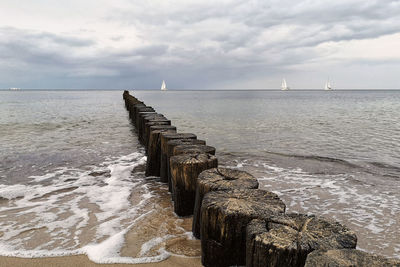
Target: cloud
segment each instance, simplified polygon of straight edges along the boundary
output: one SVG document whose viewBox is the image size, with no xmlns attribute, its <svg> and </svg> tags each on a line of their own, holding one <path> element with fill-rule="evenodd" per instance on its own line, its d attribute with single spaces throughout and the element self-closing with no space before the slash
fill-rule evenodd
<svg viewBox="0 0 400 267">
<path fill-rule="evenodd" d="M 53 87 L 84 87 L 113 88 L 117 87 L 158 88 L 161 80 L 166 79 L 171 88 L 191 89 L 196 88 L 275 88 L 282 76 L 296 79 L 298 87 L 319 87 L 309 76 L 318 75 L 323 79 L 332 73 L 345 84 L 348 78 L 349 65 L 358 76 L 363 74 L 357 69 L 383 72 L 386 62 L 391 70 L 399 62 L 400 56 L 391 43 L 399 43 L 400 1 L 380 0 L 341 0 L 330 2 L 319 0 L 272 0 L 268 1 L 250 0 L 224 0 L 216 2 L 208 0 L 132 1 L 125 0 L 107 1 L 86 0 L 84 4 L 76 0 L 72 0 L 60 10 L 43 0 L 33 4 L 25 0 L 25 10 L 16 8 L 12 1 L 5 0 L 5 4 L 0 4 L 0 23 L 7 26 L 0 28 L 0 58 L 3 63 L 0 67 L 0 87 L 16 86 L 22 71 L 26 75 L 24 86 Z M 385 79 L 383 87 L 389 88 L 397 85 L 397 73 L 381 74 Z M 29 12 L 33 8 L 39 9 L 44 6 L 43 11 Z M 12 16 L 21 18 L 13 24 Z"/>
</svg>

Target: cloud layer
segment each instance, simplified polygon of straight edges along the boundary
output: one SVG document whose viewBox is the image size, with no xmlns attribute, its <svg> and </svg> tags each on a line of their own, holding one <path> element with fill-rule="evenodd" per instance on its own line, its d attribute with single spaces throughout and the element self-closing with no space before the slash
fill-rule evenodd
<svg viewBox="0 0 400 267">
<path fill-rule="evenodd" d="M 330 76 L 337 88 L 399 88 L 397 69 L 400 65 L 400 15 L 400 1 L 372 0 L 340 0 L 336 1 L 308 0 L 304 1 L 282 0 L 278 1 L 236 0 L 211 1 L 205 0 L 184 1 L 180 0 L 159 1 L 105 0 L 71 0 L 57 6 L 51 0 L 21 1 L 3 0 L 0 5 L 0 88 L 16 87 L 31 88 L 131 88 L 157 89 L 164 78 L 170 88 L 183 89 L 219 88 L 223 89 L 278 88 L 281 80 L 284 76 L 293 88 L 321 88 L 326 78 Z"/>
</svg>

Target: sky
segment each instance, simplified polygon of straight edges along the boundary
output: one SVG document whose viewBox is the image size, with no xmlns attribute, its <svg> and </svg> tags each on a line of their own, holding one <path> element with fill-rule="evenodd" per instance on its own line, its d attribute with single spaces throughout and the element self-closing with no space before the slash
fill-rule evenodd
<svg viewBox="0 0 400 267">
<path fill-rule="evenodd" d="M 400 1 L 378 0 L 219 0 L 70 0 L 66 1 L 46 0 L 0 0 L 0 88 L 14 87 L 40 89 L 158 89 L 164 79 L 169 89 L 278 89 L 284 77 L 292 89 L 322 89 L 328 78 L 336 89 L 400 89 Z"/>
</svg>

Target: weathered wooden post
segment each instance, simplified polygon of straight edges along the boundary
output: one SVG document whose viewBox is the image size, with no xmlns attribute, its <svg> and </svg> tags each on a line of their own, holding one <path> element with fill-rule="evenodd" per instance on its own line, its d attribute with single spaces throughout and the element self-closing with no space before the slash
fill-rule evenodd
<svg viewBox="0 0 400 267">
<path fill-rule="evenodd" d="M 142 107 L 147 107 L 143 102 L 141 103 L 133 104 L 130 109 L 130 117 L 132 120 L 135 125 L 136 112 L 137 114 L 136 109 Z"/>
<path fill-rule="evenodd" d="M 159 114 L 155 112 L 151 112 L 149 111 L 147 112 L 140 112 L 136 115 L 137 119 L 136 124 L 135 124 L 138 134 L 139 141 L 141 141 L 140 136 L 144 135 L 143 134 L 143 130 L 144 130 L 141 126 L 140 121 L 141 123 L 142 118 L 150 116 L 156 116 Z"/>
<path fill-rule="evenodd" d="M 240 189 L 242 190 L 222 191 L 215 191 L 207 193 L 202 200 L 200 220 L 201 234 L 202 264 L 205 266 L 219 266 L 244 265 L 246 262 L 246 238 L 245 236 L 247 224 L 253 219 L 262 217 L 267 218 L 275 214 L 283 214 L 285 211 L 285 205 L 276 194 L 264 190 L 254 189 Z"/>
<path fill-rule="evenodd" d="M 167 152 L 168 147 L 167 145 L 168 141 L 172 140 L 181 139 L 197 139 L 197 135 L 190 133 L 163 133 L 161 136 L 161 163 L 160 180 L 163 182 L 167 183 L 168 181 L 168 168 L 169 168 Z"/>
<path fill-rule="evenodd" d="M 139 119 L 138 128 L 140 129 L 140 133 L 139 138 L 142 144 L 143 143 L 145 146 L 146 144 L 145 140 L 146 132 L 145 124 L 150 121 L 168 121 L 166 117 L 162 114 L 156 113 L 152 114 L 146 114 L 143 116 L 139 117 Z M 162 123 L 161 125 L 163 125 Z"/>
<path fill-rule="evenodd" d="M 170 157 L 173 156 L 173 148 L 179 145 L 184 145 L 193 144 L 204 145 L 207 143 L 203 140 L 193 139 L 170 139 L 167 143 L 167 150 L 166 155 L 167 167 L 166 165 L 168 181 L 169 192 L 172 192 L 172 182 L 170 166 Z"/>
<path fill-rule="evenodd" d="M 160 140 L 160 134 L 163 132 L 176 132 L 176 128 L 175 126 L 167 125 L 158 125 L 154 126 L 150 126 L 150 136 L 148 144 L 148 152 L 145 176 L 159 176 L 160 174 L 160 163 L 161 159 Z"/>
<path fill-rule="evenodd" d="M 140 101 L 135 97 L 131 95 L 130 96 L 128 92 L 128 95 L 123 96 L 125 97 L 125 101 L 128 101 L 132 103 L 133 104 L 143 103 Z"/>
<path fill-rule="evenodd" d="M 127 96 L 125 100 L 125 104 L 126 108 L 127 109 L 129 113 L 129 117 L 131 118 L 131 111 L 133 108 L 134 103 L 132 99 L 131 100 L 131 96 Z"/>
<path fill-rule="evenodd" d="M 247 172 L 233 169 L 224 168 L 218 167 L 220 168 L 215 168 L 206 170 L 200 173 L 197 180 L 195 203 L 193 220 L 192 225 L 192 229 L 193 233 L 196 238 L 200 238 L 200 220 L 201 204 L 205 194 L 212 191 L 230 190 L 239 189 L 258 189 L 259 184 L 256 178 Z"/>
<path fill-rule="evenodd" d="M 139 104 L 134 104 L 132 109 L 131 107 L 131 119 L 134 125 L 136 126 L 136 117 L 139 111 L 139 109 L 147 109 L 148 106 L 143 103 L 137 103 Z M 153 111 L 154 113 L 154 110 Z"/>
<path fill-rule="evenodd" d="M 123 95 L 125 101 L 125 105 L 128 110 L 130 110 L 134 104 L 144 103 L 140 101 L 136 98 L 128 94 L 127 95 Z"/>
<path fill-rule="evenodd" d="M 288 214 L 274 217 L 263 220 L 258 219 L 253 221 L 247 226 L 246 239 L 246 266 L 250 267 L 273 266 L 304 266 L 308 254 L 317 249 L 325 250 L 334 249 L 355 248 L 357 243 L 357 238 L 354 232 L 337 222 L 319 217 L 300 214 Z"/>
<path fill-rule="evenodd" d="M 206 169 L 215 168 L 218 166 L 218 160 L 214 155 L 206 154 L 181 154 L 183 155 L 172 156 L 170 159 L 170 163 L 172 178 L 174 209 L 175 213 L 179 216 L 185 216 L 193 214 L 196 186 L 196 182 L 199 174 Z"/>
<path fill-rule="evenodd" d="M 124 90 L 123 95 L 123 99 L 126 100 L 130 95 L 128 90 Z"/>
<path fill-rule="evenodd" d="M 147 152 L 149 138 L 150 132 L 150 128 L 151 126 L 162 125 L 171 125 L 171 121 L 170 120 L 160 119 L 151 119 L 146 122 L 144 128 L 143 140 L 146 151 Z"/>
<path fill-rule="evenodd" d="M 135 120 L 135 125 L 136 127 L 140 127 L 139 122 L 139 118 L 148 115 L 153 114 L 157 114 L 153 108 L 149 107 L 140 107 L 142 108 L 138 108 L 136 113 Z"/>
<path fill-rule="evenodd" d="M 173 151 L 173 155 L 188 154 L 208 154 L 215 155 L 216 150 L 215 147 L 204 145 L 196 145 L 190 144 L 192 145 L 180 145 L 175 147 Z"/>
<path fill-rule="evenodd" d="M 336 267 L 348 267 L 361 266 L 386 267 L 400 267 L 400 260 L 390 259 L 377 255 L 354 249 L 338 249 L 334 250 L 327 250 L 329 251 L 319 250 L 313 251 L 312 253 L 308 254 L 306 262 L 304 267 L 325 267 L 329 266 Z"/>
</svg>

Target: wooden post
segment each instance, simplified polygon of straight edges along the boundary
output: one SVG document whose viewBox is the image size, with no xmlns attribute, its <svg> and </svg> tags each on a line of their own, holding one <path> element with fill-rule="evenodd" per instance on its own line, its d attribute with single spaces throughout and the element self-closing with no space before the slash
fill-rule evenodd
<svg viewBox="0 0 400 267">
<path fill-rule="evenodd" d="M 154 108 L 152 111 L 152 107 L 149 107 L 143 103 L 144 104 L 138 103 L 140 104 L 135 104 L 133 105 L 132 114 L 132 119 L 136 127 L 136 124 L 137 114 L 142 111 L 150 110 L 150 111 L 154 112 Z M 149 108 L 151 109 L 148 109 Z"/>
<path fill-rule="evenodd" d="M 204 145 L 196 145 L 190 144 L 192 145 L 180 145 L 175 147 L 173 151 L 173 155 L 188 154 L 202 154 L 202 153 L 215 155 L 216 150 L 215 147 Z"/>
<path fill-rule="evenodd" d="M 245 236 L 247 224 L 253 219 L 262 217 L 267 218 L 273 215 L 285 212 L 285 205 L 276 194 L 267 191 L 256 189 L 240 189 L 242 190 L 222 191 L 216 191 L 207 193 L 204 197 L 202 202 L 200 223 L 201 227 L 201 236 L 202 264 L 205 266 L 219 266 L 244 265 L 246 262 L 246 241 Z"/>
<path fill-rule="evenodd" d="M 355 248 L 357 243 L 357 238 L 354 232 L 337 222 L 319 217 L 300 214 L 286 214 L 288 215 L 274 216 L 265 220 L 254 220 L 248 225 L 246 233 L 246 266 L 250 267 L 273 266 L 304 266 L 308 254 L 317 249 L 325 250 L 336 249 Z"/>
<path fill-rule="evenodd" d="M 313 251 L 312 253 L 308 254 L 306 262 L 304 267 L 324 267 L 328 266 L 343 267 L 362 266 L 385 267 L 400 267 L 400 260 L 390 259 L 377 255 L 353 249 L 337 249 L 335 250 L 327 250 L 329 251 L 319 250 Z"/>
<path fill-rule="evenodd" d="M 140 101 L 136 98 L 130 95 L 126 96 L 125 97 L 125 105 L 128 111 L 131 111 L 129 110 L 133 109 L 133 105 L 138 104 L 144 104 L 144 103 Z"/>
<path fill-rule="evenodd" d="M 197 135 L 190 133 L 173 133 L 175 134 L 167 133 L 163 133 L 161 136 L 161 163 L 160 180 L 163 182 L 167 183 L 168 181 L 168 162 L 167 151 L 168 147 L 167 145 L 168 141 L 178 139 L 197 139 Z"/>
<path fill-rule="evenodd" d="M 179 216 L 185 216 L 193 214 L 197 176 L 204 170 L 217 167 L 218 161 L 214 155 L 206 154 L 183 154 L 176 156 L 171 156 L 170 161 L 173 188 L 174 208 L 175 213 Z"/>
<path fill-rule="evenodd" d="M 136 115 L 140 112 L 149 112 L 153 111 L 154 113 L 155 109 L 150 106 L 139 106 L 135 105 L 135 115 Z"/>
<path fill-rule="evenodd" d="M 171 125 L 171 121 L 170 120 L 156 119 L 154 120 L 150 120 L 144 124 L 146 125 L 144 127 L 143 142 L 146 150 L 146 154 L 147 152 L 148 144 L 150 132 L 150 128 L 151 126 L 162 125 Z"/>
<path fill-rule="evenodd" d="M 199 175 L 197 181 L 195 203 L 193 220 L 192 225 L 192 229 L 193 233 L 196 238 L 200 238 L 200 220 L 201 204 L 205 194 L 212 191 L 230 190 L 237 189 L 258 189 L 259 184 L 256 178 L 247 172 L 233 169 L 223 168 L 219 167 L 203 171 Z"/>
<path fill-rule="evenodd" d="M 139 134 L 139 140 L 143 145 L 144 143 L 144 138 L 143 138 L 145 134 L 145 121 L 147 122 L 152 119 L 161 119 L 166 120 L 166 117 L 165 119 L 164 115 L 154 112 L 155 113 L 144 113 L 140 112 L 138 118 L 137 126 Z"/>
<path fill-rule="evenodd" d="M 128 90 L 124 90 L 123 94 L 123 98 L 124 100 L 128 98 L 130 95 Z"/>
<path fill-rule="evenodd" d="M 157 125 L 155 126 L 151 126 L 150 129 L 150 136 L 148 144 L 148 150 L 147 148 L 148 153 L 147 160 L 145 176 L 159 176 L 160 174 L 160 163 L 161 159 L 160 140 L 160 134 L 163 132 L 176 132 L 176 128 L 175 126 L 167 125 Z"/>
<path fill-rule="evenodd" d="M 153 114 L 148 114 L 140 117 L 139 120 L 139 126 L 141 135 L 140 133 L 139 137 L 140 140 L 145 146 L 147 143 L 145 139 L 146 135 L 146 129 L 145 124 L 150 121 L 168 121 L 166 117 L 164 117 L 164 115 L 157 113 Z"/>
<path fill-rule="evenodd" d="M 136 119 L 137 108 L 144 107 L 148 107 L 143 103 L 136 103 L 138 104 L 133 104 L 130 109 L 130 117 L 134 124 L 136 123 L 135 119 Z"/>
<path fill-rule="evenodd" d="M 139 119 L 144 116 L 152 114 L 157 114 L 157 112 L 155 112 L 153 108 L 149 108 L 145 107 L 147 108 L 142 108 L 138 109 L 136 114 L 135 121 L 135 125 L 139 130 L 140 126 L 139 123 Z"/>
<path fill-rule="evenodd" d="M 173 148 L 179 145 L 184 145 L 193 144 L 204 145 L 207 143 L 203 140 L 191 139 L 170 139 L 167 143 L 167 148 L 166 157 L 167 167 L 166 165 L 168 181 L 169 192 L 172 192 L 172 182 L 170 166 L 170 157 L 173 156 Z"/>
<path fill-rule="evenodd" d="M 136 103 L 138 104 L 133 103 L 130 107 L 129 109 L 130 117 L 130 118 L 134 125 L 135 125 L 136 121 L 135 122 L 136 116 L 136 109 L 139 107 L 145 107 L 147 106 L 143 103 Z"/>
</svg>

